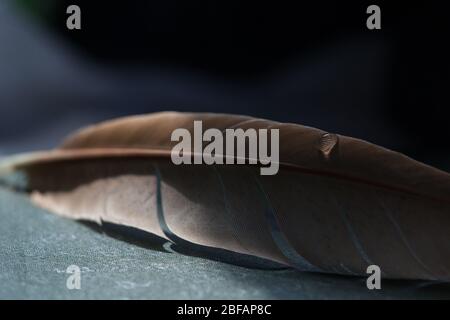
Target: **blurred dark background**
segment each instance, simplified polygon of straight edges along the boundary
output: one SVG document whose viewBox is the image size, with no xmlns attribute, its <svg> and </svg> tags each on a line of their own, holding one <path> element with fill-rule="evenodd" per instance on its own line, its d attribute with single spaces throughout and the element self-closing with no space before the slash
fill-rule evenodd
<svg viewBox="0 0 450 320">
<path fill-rule="evenodd" d="M 448 41 L 450 34 L 450 22 L 444 1 L 300 1 L 290 2 L 270 1 L 150 1 L 2 0 L 0 4 L 0 154 L 52 147 L 68 133 L 82 125 L 123 115 L 167 110 L 220 112 L 245 114 L 288 122 L 294 122 L 364 139 L 405 153 L 417 159 L 444 169 L 450 168 L 450 134 L 448 129 L 450 69 Z M 66 25 L 66 7 L 75 3 L 81 7 L 81 30 L 67 30 Z M 366 8 L 372 4 L 380 5 L 382 30 L 366 29 Z"/>
</svg>

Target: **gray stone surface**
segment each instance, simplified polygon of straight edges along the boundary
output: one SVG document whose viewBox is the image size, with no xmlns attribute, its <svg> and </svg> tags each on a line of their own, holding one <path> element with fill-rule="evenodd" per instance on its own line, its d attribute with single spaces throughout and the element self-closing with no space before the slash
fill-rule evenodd
<svg viewBox="0 0 450 320">
<path fill-rule="evenodd" d="M 382 290 L 370 291 L 365 287 L 365 279 L 315 274 L 303 273 L 292 270 L 256 270 L 184 255 L 153 249 L 109 236 L 83 224 L 53 215 L 33 206 L 24 195 L 0 187 L 0 298 L 5 299 L 15 298 L 22 299 L 309 299 L 434 298 L 450 298 L 450 287 L 443 284 L 431 284 L 422 282 L 382 281 Z M 67 290 L 66 285 L 67 274 L 65 269 L 73 263 L 81 268 L 81 290 Z"/>
</svg>

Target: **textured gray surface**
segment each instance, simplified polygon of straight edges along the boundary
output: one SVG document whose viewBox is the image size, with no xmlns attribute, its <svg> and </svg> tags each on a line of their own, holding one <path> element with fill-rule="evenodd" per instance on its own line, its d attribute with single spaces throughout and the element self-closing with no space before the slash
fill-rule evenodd
<svg viewBox="0 0 450 320">
<path fill-rule="evenodd" d="M 382 281 L 382 290 L 370 291 L 366 288 L 364 279 L 302 273 L 292 270 L 255 270 L 189 256 L 152 249 L 127 242 L 96 231 L 86 225 L 50 214 L 33 206 L 25 196 L 0 187 L 0 298 L 39 299 L 219 299 L 266 299 L 403 298 L 450 298 L 450 287 L 441 284 L 433 285 L 420 282 Z M 69 275 L 65 272 L 67 267 L 74 264 L 81 268 L 81 290 L 67 290 L 65 281 Z"/>
</svg>

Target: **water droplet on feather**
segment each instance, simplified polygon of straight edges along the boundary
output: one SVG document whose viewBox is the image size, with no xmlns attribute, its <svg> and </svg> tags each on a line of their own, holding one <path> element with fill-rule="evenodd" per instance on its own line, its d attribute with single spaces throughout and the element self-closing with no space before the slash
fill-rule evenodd
<svg viewBox="0 0 450 320">
<path fill-rule="evenodd" d="M 327 159 L 329 159 L 331 154 L 336 147 L 337 143 L 338 145 L 338 139 L 339 141 L 338 135 L 330 133 L 324 133 L 320 139 L 318 146 L 319 150 L 323 156 Z"/>
</svg>

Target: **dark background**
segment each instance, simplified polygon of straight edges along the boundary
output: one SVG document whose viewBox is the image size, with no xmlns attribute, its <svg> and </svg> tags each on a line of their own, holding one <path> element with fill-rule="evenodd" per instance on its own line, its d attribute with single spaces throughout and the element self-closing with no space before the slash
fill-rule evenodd
<svg viewBox="0 0 450 320">
<path fill-rule="evenodd" d="M 0 152 L 5 154 L 54 146 L 69 132 L 82 125 L 122 115 L 168 110 L 239 113 L 289 122 L 294 122 L 364 139 L 405 153 L 417 159 L 444 169 L 450 168 L 448 119 L 450 72 L 448 41 L 450 33 L 450 22 L 444 1 L 291 1 L 164 1 L 51 1 L 15 0 L 0 4 Z M 82 30 L 66 30 L 66 7 L 71 4 L 79 4 L 82 14 Z M 381 7 L 382 30 L 366 29 L 366 7 L 374 3 Z"/>
</svg>

